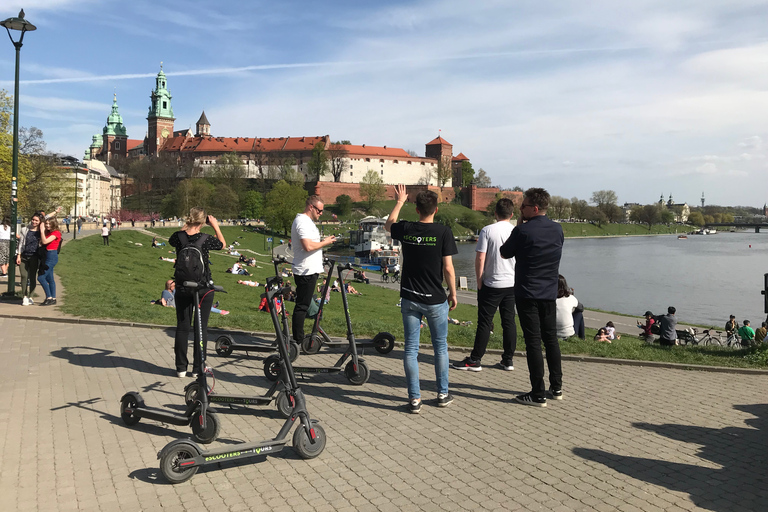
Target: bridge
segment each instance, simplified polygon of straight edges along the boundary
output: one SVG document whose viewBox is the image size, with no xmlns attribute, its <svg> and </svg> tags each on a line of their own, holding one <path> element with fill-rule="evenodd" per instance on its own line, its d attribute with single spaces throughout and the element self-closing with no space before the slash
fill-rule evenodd
<svg viewBox="0 0 768 512">
<path fill-rule="evenodd" d="M 753 223 L 734 222 L 730 223 L 707 223 L 702 227 L 706 229 L 712 228 L 729 227 L 733 227 L 743 229 L 754 229 L 756 233 L 760 233 L 760 228 L 768 228 L 768 223 Z"/>
</svg>

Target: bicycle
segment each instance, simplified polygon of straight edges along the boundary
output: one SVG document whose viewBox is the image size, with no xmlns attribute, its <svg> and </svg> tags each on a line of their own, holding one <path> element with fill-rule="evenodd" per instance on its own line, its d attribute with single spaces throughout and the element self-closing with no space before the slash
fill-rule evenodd
<svg viewBox="0 0 768 512">
<path fill-rule="evenodd" d="M 393 283 L 399 283 L 400 281 L 400 272 L 396 272 L 392 275 L 392 279 L 391 277 Z"/>
<path fill-rule="evenodd" d="M 381 276 L 381 281 L 387 283 L 385 282 L 389 282 L 389 274 L 387 273 L 382 273 Z"/>
<path fill-rule="evenodd" d="M 718 331 L 711 329 L 704 329 L 701 337 L 697 338 L 694 344 L 699 345 L 708 346 L 723 346 L 724 341 L 721 337 L 722 331 Z"/>
</svg>

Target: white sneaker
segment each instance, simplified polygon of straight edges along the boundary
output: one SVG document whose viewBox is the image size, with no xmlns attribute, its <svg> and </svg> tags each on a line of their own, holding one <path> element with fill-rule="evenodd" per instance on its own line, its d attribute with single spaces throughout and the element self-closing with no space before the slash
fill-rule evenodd
<svg viewBox="0 0 768 512">
<path fill-rule="evenodd" d="M 28 299 L 29 305 L 34 305 L 34 301 L 30 296 Z"/>
<path fill-rule="evenodd" d="M 31 300 L 27 297 L 24 297 L 22 301 L 22 306 L 28 306 L 32 304 Z"/>
<path fill-rule="evenodd" d="M 177 372 L 177 377 L 180 378 L 184 378 L 186 376 L 187 372 L 185 371 L 180 371 L 182 372 Z"/>
</svg>

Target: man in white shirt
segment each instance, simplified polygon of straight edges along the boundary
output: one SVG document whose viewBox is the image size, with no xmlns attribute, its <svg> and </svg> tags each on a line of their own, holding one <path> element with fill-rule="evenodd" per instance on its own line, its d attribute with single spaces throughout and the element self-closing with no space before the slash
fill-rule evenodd
<svg viewBox="0 0 768 512">
<path fill-rule="evenodd" d="M 514 204 L 509 198 L 502 198 L 497 203 L 495 209 L 496 223 L 486 226 L 481 231 L 477 242 L 475 266 L 477 287 L 478 318 L 474 346 L 471 354 L 462 361 L 451 365 L 454 369 L 478 372 L 482 370 L 481 360 L 485 353 L 489 339 L 493 317 L 499 308 L 503 337 L 503 353 L 501 361 L 496 366 L 508 371 L 513 370 L 513 359 L 517 337 L 515 318 L 514 279 L 515 265 L 514 258 L 506 259 L 501 257 L 499 249 L 509 237 L 514 227 L 510 221 L 514 211 Z"/>
<path fill-rule="evenodd" d="M 294 255 L 292 266 L 296 288 L 296 299 L 292 322 L 292 330 L 294 339 L 297 343 L 301 343 L 304 337 L 304 323 L 319 274 L 324 271 L 323 262 L 322 248 L 335 243 L 335 236 L 330 236 L 321 240 L 320 234 L 315 224 L 323 212 L 324 204 L 318 195 L 312 195 L 306 201 L 304 211 L 296 216 L 291 229 L 291 237 Z"/>
</svg>

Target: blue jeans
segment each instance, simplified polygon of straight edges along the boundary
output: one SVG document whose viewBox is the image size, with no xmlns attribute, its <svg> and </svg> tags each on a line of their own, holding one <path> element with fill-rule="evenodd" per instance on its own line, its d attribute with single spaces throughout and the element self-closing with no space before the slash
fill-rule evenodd
<svg viewBox="0 0 768 512">
<path fill-rule="evenodd" d="M 430 331 L 431 339 L 434 351 L 436 381 L 438 393 L 446 394 L 449 390 L 449 363 L 447 347 L 447 338 L 449 305 L 447 301 L 441 304 L 429 305 L 402 299 L 401 306 L 405 337 L 404 363 L 409 399 L 417 399 L 421 398 L 420 389 L 418 359 L 419 343 L 422 318 L 426 318 Z"/>
<path fill-rule="evenodd" d="M 48 250 L 45 264 L 47 267 L 45 271 L 37 278 L 42 287 L 46 295 L 46 298 L 56 298 L 56 286 L 54 278 L 53 270 L 58 261 L 58 250 Z"/>
</svg>

